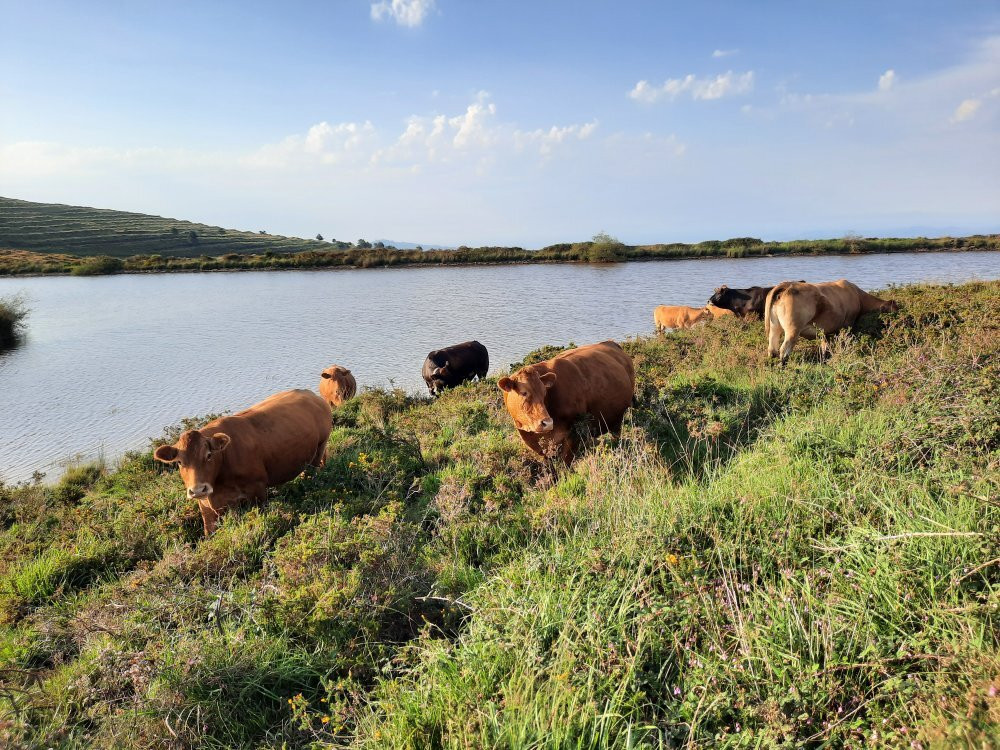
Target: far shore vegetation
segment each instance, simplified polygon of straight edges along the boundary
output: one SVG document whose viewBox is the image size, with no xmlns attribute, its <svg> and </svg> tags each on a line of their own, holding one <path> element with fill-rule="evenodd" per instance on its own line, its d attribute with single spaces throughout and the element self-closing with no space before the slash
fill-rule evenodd
<svg viewBox="0 0 1000 750">
<path fill-rule="evenodd" d="M 45 204 L 0 197 L 0 276 L 61 274 L 88 275 L 146 272 L 336 268 L 367 268 L 418 265 L 446 265 L 566 262 L 594 263 L 714 257 L 735 258 L 780 255 L 816 255 L 1000 249 L 1000 234 L 930 238 L 875 238 L 850 233 L 840 238 L 770 242 L 754 237 L 739 237 L 693 243 L 625 244 L 603 231 L 587 241 L 559 243 L 535 251 L 517 247 L 459 247 L 455 249 L 396 248 L 384 241 L 332 239 L 320 232 L 312 239 L 279 236 L 263 230 L 248 232 L 143 214 L 56 204 Z"/>
<path fill-rule="evenodd" d="M 596 263 L 703 258 L 739 258 L 790 255 L 826 255 L 1000 250 L 1000 235 L 929 238 L 845 238 L 772 242 L 750 237 L 689 243 L 627 245 L 602 232 L 590 241 L 555 244 L 539 250 L 529 250 L 519 247 L 461 247 L 450 250 L 402 250 L 391 247 L 363 247 L 353 244 L 343 248 L 332 247 L 294 252 L 268 250 L 263 252 L 186 256 L 155 254 L 139 254 L 120 257 L 109 255 L 81 256 L 71 254 L 0 248 L 0 276 L 69 274 L 82 276 L 150 272 L 182 272 L 228 270 L 282 270 L 328 268 L 380 268 L 402 266 L 538 263 Z"/>
<path fill-rule="evenodd" d="M 15 295 L 13 296 L 0 297 L 0 351 L 15 346 L 24 328 L 24 323 L 29 311 L 23 297 Z"/>
</svg>

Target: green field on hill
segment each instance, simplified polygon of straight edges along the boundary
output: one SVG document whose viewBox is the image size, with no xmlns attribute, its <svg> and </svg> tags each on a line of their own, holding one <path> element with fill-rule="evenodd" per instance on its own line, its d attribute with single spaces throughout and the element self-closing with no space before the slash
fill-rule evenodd
<svg viewBox="0 0 1000 750">
<path fill-rule="evenodd" d="M 310 240 L 234 230 L 141 214 L 0 198 L 0 275 L 55 274 L 93 275 L 132 272 L 307 269 L 312 268 L 362 268 L 416 265 L 537 263 L 550 262 L 598 262 L 713 257 L 748 257 L 766 255 L 803 255 L 929 251 L 1000 250 L 1000 235 L 928 238 L 866 238 L 850 236 L 835 239 L 768 242 L 748 236 L 694 243 L 666 243 L 630 246 L 602 233 L 587 241 L 555 244 L 536 251 L 515 247 L 460 247 L 454 250 L 402 250 L 374 245 L 363 240 L 355 242 Z"/>
<path fill-rule="evenodd" d="M 571 468 L 551 467 L 527 452 L 515 434 L 493 378 L 456 388 L 434 402 L 395 391 L 366 390 L 335 413 L 326 467 L 272 492 L 266 503 L 228 515 L 213 538 L 202 539 L 200 517 L 176 473 L 154 462 L 148 450 L 130 454 L 112 471 L 81 467 L 53 486 L 0 487 L 0 746 L 74 748 L 730 748 L 997 747 L 1000 728 L 1000 282 L 892 289 L 902 308 L 831 339 L 832 359 L 821 365 L 815 343 L 800 343 L 785 369 L 767 361 L 762 325 L 724 318 L 694 330 L 623 343 L 638 368 L 637 399 L 621 437 L 595 440 Z M 553 355 L 551 349 L 529 355 L 525 363 Z"/>
<path fill-rule="evenodd" d="M 287 253 L 330 248 L 330 243 L 229 229 L 145 214 L 56 204 L 45 204 L 0 197 L 0 248 L 47 253 L 52 252 L 84 257 L 103 255 L 122 258 L 135 255 L 161 255 L 167 257 L 219 256 L 228 253 L 263 253 L 268 251 Z"/>
</svg>

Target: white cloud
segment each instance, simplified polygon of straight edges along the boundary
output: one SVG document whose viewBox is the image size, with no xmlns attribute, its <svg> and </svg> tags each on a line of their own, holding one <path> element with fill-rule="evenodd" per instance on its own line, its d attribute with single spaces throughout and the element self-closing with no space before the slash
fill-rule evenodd
<svg viewBox="0 0 1000 750">
<path fill-rule="evenodd" d="M 982 104 L 982 100 L 978 99 L 964 99 L 955 110 L 951 118 L 951 123 L 957 123 L 966 121 L 975 116 Z"/>
<path fill-rule="evenodd" d="M 300 167 L 318 164 L 339 164 L 366 160 L 366 149 L 375 143 L 376 137 L 375 129 L 371 122 L 359 123 L 348 122 L 331 125 L 324 121 L 309 128 L 305 135 L 290 136 L 277 143 L 264 145 L 256 150 L 239 158 L 241 165 L 257 168 L 279 168 Z"/>
<path fill-rule="evenodd" d="M 514 137 L 515 148 L 520 151 L 535 145 L 542 156 L 549 156 L 556 146 L 572 139 L 581 140 L 586 140 L 594 133 L 597 127 L 597 122 L 593 121 L 582 125 L 576 124 L 561 127 L 553 126 L 547 130 L 541 129 L 530 131 L 514 130 Z"/>
<path fill-rule="evenodd" d="M 731 56 L 736 54 L 741 50 L 737 49 L 717 49 L 713 51 L 712 56 L 714 58 L 722 58 Z"/>
<path fill-rule="evenodd" d="M 426 17 L 435 5 L 435 0 L 382 0 L 371 4 L 371 18 L 376 21 L 380 21 L 385 18 L 389 18 L 399 25 L 409 27 L 416 27 L 421 25 Z"/>
<path fill-rule="evenodd" d="M 661 85 L 655 86 L 644 80 L 640 80 L 627 95 L 634 100 L 647 103 L 653 103 L 662 99 L 674 100 L 682 94 L 689 94 L 695 100 L 715 100 L 730 95 L 745 94 L 753 90 L 754 78 L 753 71 L 738 74 L 729 71 L 714 77 L 698 78 L 692 74 L 679 78 L 668 79 Z"/>
<path fill-rule="evenodd" d="M 900 79 L 893 69 L 887 70 L 879 79 L 878 86 L 853 92 L 832 94 L 782 93 L 778 112 L 804 114 L 825 127 L 853 126 L 872 137 L 878 134 L 891 134 L 893 142 L 900 143 L 905 135 L 940 133 L 942 126 L 973 120 L 988 129 L 998 113 L 994 91 L 1000 91 L 1000 35 L 984 38 L 972 48 L 967 59 L 919 78 Z"/>
</svg>

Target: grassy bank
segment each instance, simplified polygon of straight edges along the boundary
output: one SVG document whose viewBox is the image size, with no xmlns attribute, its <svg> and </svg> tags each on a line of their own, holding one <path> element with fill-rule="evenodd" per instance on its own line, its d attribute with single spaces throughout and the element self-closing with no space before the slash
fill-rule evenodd
<svg viewBox="0 0 1000 750">
<path fill-rule="evenodd" d="M 17 295 L 12 297 L 0 297 L 0 351 L 15 345 L 23 331 L 28 314 L 28 310 L 25 300 Z"/>
<path fill-rule="evenodd" d="M 337 412 L 327 467 L 278 490 L 266 504 L 233 514 L 208 541 L 175 473 L 159 470 L 147 452 L 132 455 L 112 474 L 78 472 L 54 487 L 5 488 L 0 506 L 0 745 L 65 747 L 592 747 L 991 747 L 1000 720 L 1000 283 L 914 287 L 892 291 L 904 308 L 834 340 L 832 362 L 817 364 L 815 345 L 800 345 L 785 370 L 766 362 L 762 327 L 723 319 L 701 329 L 627 343 L 639 373 L 638 401 L 621 439 L 602 438 L 570 469 L 552 470 L 529 455 L 514 435 L 493 379 L 455 389 L 433 403 L 397 392 L 367 391 Z"/>
</svg>

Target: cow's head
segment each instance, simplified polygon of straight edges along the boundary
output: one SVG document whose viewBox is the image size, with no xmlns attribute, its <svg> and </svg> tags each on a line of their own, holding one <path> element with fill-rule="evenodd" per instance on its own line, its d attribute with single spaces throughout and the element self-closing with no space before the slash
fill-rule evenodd
<svg viewBox="0 0 1000 750">
<path fill-rule="evenodd" d="M 449 383 L 450 369 L 450 361 L 446 359 L 442 360 L 437 360 L 431 359 L 434 366 L 430 373 L 430 381 L 428 385 L 431 395 L 437 395 L 445 390 Z"/>
<path fill-rule="evenodd" d="M 329 367 L 321 373 L 321 378 L 325 380 L 330 380 L 337 384 L 342 386 L 345 385 L 346 378 L 351 374 L 351 371 L 344 367 L 338 365 L 334 365 Z"/>
<path fill-rule="evenodd" d="M 900 307 L 899 303 L 893 300 L 885 300 L 880 304 L 879 309 L 878 307 L 879 312 L 894 312 L 899 311 Z"/>
<path fill-rule="evenodd" d="M 708 301 L 709 304 L 728 309 L 728 303 L 730 295 L 728 286 L 724 285 L 714 290 L 713 294 Z"/>
<path fill-rule="evenodd" d="M 159 446 L 154 452 L 154 459 L 169 464 L 176 463 L 187 490 L 187 497 L 192 498 L 204 498 L 211 495 L 223 461 L 222 454 L 230 444 L 231 438 L 226 434 L 221 432 L 208 437 L 195 430 L 190 430 L 183 433 L 175 444 Z"/>
<path fill-rule="evenodd" d="M 548 391 L 556 382 L 556 374 L 552 371 L 540 373 L 533 368 L 523 368 L 511 376 L 501 378 L 497 384 L 504 394 L 504 402 L 518 430 L 542 434 L 551 432 L 554 427 L 554 421 L 547 410 L 545 402 Z"/>
</svg>

